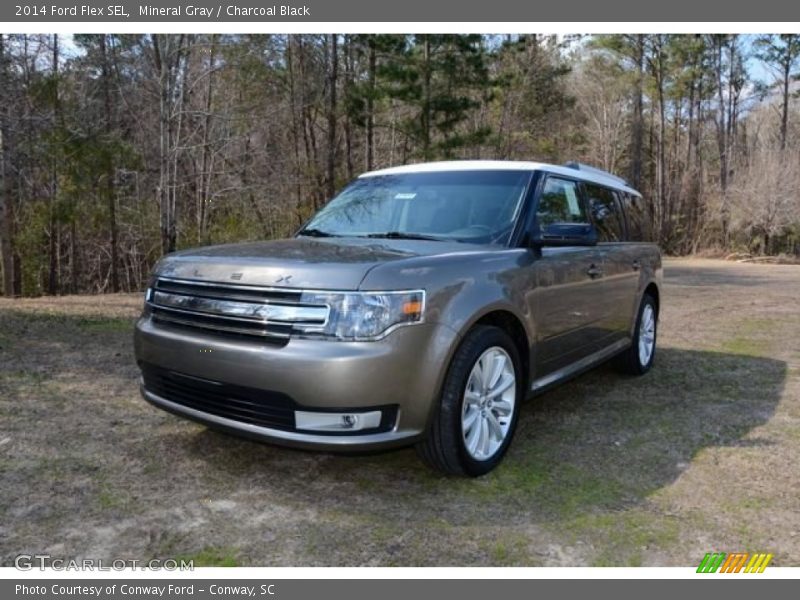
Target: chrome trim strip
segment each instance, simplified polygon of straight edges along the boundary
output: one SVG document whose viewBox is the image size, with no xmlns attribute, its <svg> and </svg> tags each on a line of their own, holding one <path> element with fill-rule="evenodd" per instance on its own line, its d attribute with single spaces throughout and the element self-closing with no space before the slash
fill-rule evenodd
<svg viewBox="0 0 800 600">
<path fill-rule="evenodd" d="M 279 443 L 283 443 L 311 447 L 324 447 L 345 449 L 354 447 L 387 444 L 403 444 L 406 440 L 410 441 L 421 434 L 421 431 L 393 431 L 360 435 L 319 435 L 279 430 L 245 423 L 199 411 L 167 400 L 147 390 L 141 384 L 140 389 L 142 395 L 148 402 L 165 409 L 202 421 L 223 426 Z"/>
<path fill-rule="evenodd" d="M 261 337 L 268 337 L 284 339 L 289 339 L 290 335 L 289 333 L 274 332 L 263 329 L 257 329 L 233 327 L 218 323 L 205 323 L 195 320 L 182 318 L 171 315 L 165 315 L 157 313 L 153 313 L 154 319 L 170 322 L 189 327 L 201 328 L 211 331 L 240 334 Z M 196 313 L 150 304 L 149 306 L 157 311 L 167 311 L 187 315 L 196 316 L 201 313 Z M 228 318 L 228 320 L 239 321 L 237 322 L 245 321 L 249 323 L 255 323 L 252 320 Z M 265 327 L 270 324 L 264 323 Z M 223 318 L 214 316 L 213 318 Z"/>
<path fill-rule="evenodd" d="M 225 282 L 202 281 L 187 279 L 183 279 L 159 275 L 155 275 L 155 281 L 162 280 L 190 286 L 193 285 L 209 287 L 226 288 L 286 294 L 297 294 L 298 298 L 303 292 L 319 294 L 386 294 L 423 293 L 423 302 L 426 290 L 418 288 L 394 290 L 368 289 L 364 290 L 360 289 L 329 289 L 309 288 L 275 287 L 253 286 L 245 284 L 232 284 Z M 274 300 L 286 304 L 292 304 L 292 302 L 284 300 L 282 301 Z"/>
<path fill-rule="evenodd" d="M 292 305 L 265 303 L 252 303 L 228 300 L 218 300 L 185 294 L 177 294 L 156 290 L 151 305 L 184 311 L 188 313 L 199 313 L 227 319 L 233 319 L 258 323 L 298 324 L 316 326 L 324 326 L 327 322 L 330 311 L 329 306 L 319 305 L 314 306 L 302 305 Z"/>
<path fill-rule="evenodd" d="M 299 296 L 304 291 L 314 291 L 299 288 L 281 287 L 274 287 L 256 286 L 244 284 L 234 284 L 226 282 L 201 281 L 197 280 L 185 279 L 169 277 L 157 275 L 155 280 L 162 280 L 179 284 L 188 285 L 194 285 L 200 287 L 210 287 L 227 288 L 243 290 L 268 292 L 277 293 L 295 293 Z"/>
<path fill-rule="evenodd" d="M 622 339 L 584 358 L 545 376 L 541 378 L 534 380 L 531 386 L 531 390 L 535 391 L 567 378 L 608 358 L 631 345 L 631 339 Z"/>
</svg>

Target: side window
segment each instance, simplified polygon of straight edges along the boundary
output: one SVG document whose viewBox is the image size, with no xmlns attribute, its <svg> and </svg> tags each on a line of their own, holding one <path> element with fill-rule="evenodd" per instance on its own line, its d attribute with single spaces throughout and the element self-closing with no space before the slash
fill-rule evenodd
<svg viewBox="0 0 800 600">
<path fill-rule="evenodd" d="M 589 207 L 593 222 L 598 230 L 598 242 L 610 242 L 625 241 L 624 217 L 615 192 L 607 188 L 592 184 L 586 184 Z"/>
<path fill-rule="evenodd" d="M 548 177 L 544 185 L 537 209 L 537 220 L 540 228 L 556 223 L 588 223 L 584 207 L 581 202 L 577 182 L 553 177 Z"/>
<path fill-rule="evenodd" d="M 652 241 L 652 236 L 650 230 L 650 218 L 644 201 L 642 197 L 629 194 L 623 194 L 625 209 L 627 215 L 630 239 L 633 241 Z"/>
</svg>

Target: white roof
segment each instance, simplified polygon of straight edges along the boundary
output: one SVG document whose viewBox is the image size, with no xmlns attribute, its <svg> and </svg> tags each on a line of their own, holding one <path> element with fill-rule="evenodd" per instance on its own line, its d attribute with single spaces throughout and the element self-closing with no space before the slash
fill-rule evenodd
<svg viewBox="0 0 800 600">
<path fill-rule="evenodd" d="M 473 160 L 430 162 L 392 167 L 373 171 L 362 174 L 359 178 L 412 173 L 469 171 L 484 170 L 527 171 L 544 171 L 565 176 L 576 179 L 600 184 L 640 196 L 639 192 L 624 184 L 611 174 L 605 175 L 595 170 L 584 170 L 538 162 L 522 161 Z"/>
</svg>

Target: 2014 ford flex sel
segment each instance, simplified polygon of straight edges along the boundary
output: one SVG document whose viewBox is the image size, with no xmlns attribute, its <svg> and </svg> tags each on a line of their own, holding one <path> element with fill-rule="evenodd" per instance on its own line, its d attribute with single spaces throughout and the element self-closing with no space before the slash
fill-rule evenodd
<svg viewBox="0 0 800 600">
<path fill-rule="evenodd" d="M 645 374 L 654 362 L 662 271 L 658 246 L 646 242 L 647 210 L 639 193 L 608 173 L 573 163 L 563 167 L 529 162 L 468 161 L 421 164 L 366 173 L 336 196 L 291 239 L 200 248 L 167 255 L 155 268 L 135 335 L 136 356 L 142 372 L 141 392 L 146 400 L 159 407 L 220 429 L 281 444 L 328 450 L 361 450 L 415 444 L 426 463 L 447 473 L 477 476 L 497 466 L 511 442 L 523 399 L 611 358 L 625 373 Z"/>
</svg>

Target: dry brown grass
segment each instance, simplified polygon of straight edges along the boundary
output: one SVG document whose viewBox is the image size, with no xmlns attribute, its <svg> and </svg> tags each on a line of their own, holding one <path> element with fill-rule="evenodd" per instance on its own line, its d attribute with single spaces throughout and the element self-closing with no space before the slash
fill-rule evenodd
<svg viewBox="0 0 800 600">
<path fill-rule="evenodd" d="M 796 459 L 800 451 L 800 268 L 743 264 L 710 260 L 667 261 L 657 367 L 645 378 L 629 379 L 604 366 L 534 400 L 524 409 L 516 441 L 501 469 L 477 481 L 442 478 L 425 469 L 410 450 L 354 457 L 292 451 L 228 437 L 154 409 L 139 399 L 130 333 L 141 299 L 135 295 L 0 301 L 0 564 L 9 564 L 17 553 L 47 552 L 67 557 L 194 557 L 211 564 L 282 565 L 693 565 L 709 550 L 774 552 L 776 565 L 800 565 L 800 481 Z"/>
<path fill-rule="evenodd" d="M 24 298 L 18 299 L 0 298 L 0 312 L 7 311 L 23 311 L 28 313 L 76 316 L 95 316 L 105 318 L 136 318 L 141 311 L 143 300 L 143 294 L 108 294 L 94 296 L 80 295 L 50 296 L 34 298 Z"/>
</svg>

